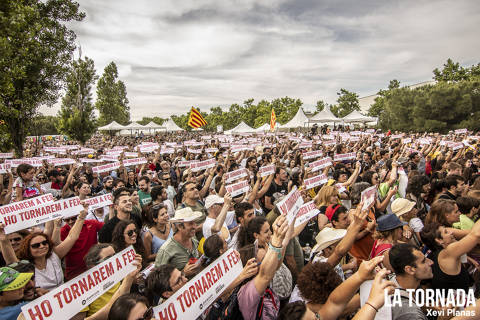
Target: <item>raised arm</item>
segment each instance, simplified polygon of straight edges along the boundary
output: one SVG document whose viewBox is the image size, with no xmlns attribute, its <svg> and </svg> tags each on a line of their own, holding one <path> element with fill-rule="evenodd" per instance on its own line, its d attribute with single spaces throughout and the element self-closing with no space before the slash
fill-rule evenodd
<svg viewBox="0 0 480 320">
<path fill-rule="evenodd" d="M 270 187 L 274 177 L 274 173 L 268 176 L 264 184 L 261 189 L 257 192 L 256 198 L 259 199 L 262 197 L 263 197 Z"/>
<path fill-rule="evenodd" d="M 468 234 L 460 240 L 450 244 L 443 250 L 448 257 L 455 258 L 457 261 L 462 255 L 471 251 L 476 245 L 480 243 L 480 220 L 478 220 Z"/>
<path fill-rule="evenodd" d="M 220 232 L 221 229 L 225 221 L 228 210 L 232 202 L 232 198 L 230 194 L 231 193 L 226 193 L 224 197 L 224 204 L 218 216 L 216 217 L 215 222 L 211 229 L 212 234 L 216 234 L 216 233 Z"/>
<path fill-rule="evenodd" d="M 53 249 L 58 256 L 61 259 L 66 256 L 77 240 L 79 236 L 84 223 L 85 219 L 87 215 L 88 205 L 84 203 L 84 210 L 82 210 L 78 216 L 76 221 L 74 225 L 69 232 L 68 236 L 57 246 Z"/>
<path fill-rule="evenodd" d="M 361 165 L 359 161 L 358 162 L 357 160 L 355 169 L 353 173 L 348 180 L 345 183 L 341 184 L 346 187 L 352 185 L 356 180 L 357 179 L 360 172 Z"/>
<path fill-rule="evenodd" d="M 4 259 L 7 266 L 8 265 L 19 261 L 11 244 L 4 230 L 5 225 L 4 224 L 0 224 L 0 248 Z"/>
</svg>

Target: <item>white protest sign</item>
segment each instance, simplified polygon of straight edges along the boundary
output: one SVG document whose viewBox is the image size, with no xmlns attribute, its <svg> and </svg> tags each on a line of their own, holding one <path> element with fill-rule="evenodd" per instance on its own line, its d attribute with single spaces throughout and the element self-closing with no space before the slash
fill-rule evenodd
<svg viewBox="0 0 480 320">
<path fill-rule="evenodd" d="M 334 185 L 337 189 L 339 193 L 342 193 L 346 191 L 346 187 L 341 184 L 338 183 Z"/>
<path fill-rule="evenodd" d="M 111 193 L 107 193 L 109 194 L 106 194 L 83 200 L 88 204 L 89 204 L 89 211 L 92 211 L 98 208 L 100 208 L 111 205 L 112 203 L 113 197 Z"/>
<path fill-rule="evenodd" d="M 249 189 L 249 185 L 248 181 L 241 181 L 239 182 L 234 184 L 226 185 L 225 187 L 226 189 L 231 195 L 233 197 L 246 193 Z"/>
<path fill-rule="evenodd" d="M 173 148 L 162 148 L 160 152 L 162 153 L 160 154 L 171 154 L 175 153 L 175 149 Z"/>
<path fill-rule="evenodd" d="M 215 167 L 217 162 L 215 158 L 213 158 L 206 160 L 193 163 L 190 163 L 190 169 L 194 172 L 196 172 L 210 168 Z"/>
<path fill-rule="evenodd" d="M 187 283 L 167 300 L 153 309 L 155 319 L 167 319 L 171 320 L 178 319 L 197 319 L 212 304 L 243 270 L 242 262 L 236 255 L 232 248 L 217 259 Z"/>
<path fill-rule="evenodd" d="M 225 181 L 226 183 L 230 183 L 237 180 L 248 176 L 248 170 L 244 168 L 243 168 L 241 169 L 240 169 L 225 173 L 226 180 Z"/>
<path fill-rule="evenodd" d="M 84 208 L 82 206 L 80 201 L 81 201 L 79 197 L 75 197 L 71 198 L 68 198 L 59 200 L 55 202 L 55 204 L 59 204 L 62 208 L 61 215 L 62 218 L 66 218 L 78 215 Z"/>
<path fill-rule="evenodd" d="M 67 158 L 56 158 L 54 159 L 50 159 L 46 160 L 49 161 L 47 162 L 55 166 L 60 166 L 74 164 L 77 162 L 73 159 Z"/>
<path fill-rule="evenodd" d="M 263 177 L 270 175 L 275 173 L 275 166 L 276 165 L 273 164 L 269 165 L 263 166 L 259 168 L 260 176 Z"/>
<path fill-rule="evenodd" d="M 318 210 L 313 200 L 301 206 L 298 211 L 297 216 L 294 227 L 296 227 L 316 216 L 319 214 L 320 210 Z"/>
<path fill-rule="evenodd" d="M 191 163 L 195 162 L 199 162 L 196 160 L 192 161 L 179 161 L 177 165 L 179 167 L 189 167 Z"/>
<path fill-rule="evenodd" d="M 138 152 L 124 152 L 124 156 L 128 158 L 133 158 L 138 157 Z"/>
<path fill-rule="evenodd" d="M 14 154 L 13 156 L 13 152 L 9 152 L 11 153 L 0 153 L 0 159 L 11 158 L 13 158 Z"/>
<path fill-rule="evenodd" d="M 453 143 L 448 146 L 451 147 L 453 151 L 463 148 L 464 146 L 463 142 L 459 142 L 457 143 Z"/>
<path fill-rule="evenodd" d="M 118 161 L 118 155 L 102 155 L 101 158 L 101 160 L 107 161 L 111 161 L 114 162 Z"/>
<path fill-rule="evenodd" d="M 103 160 L 97 159 L 84 158 L 80 158 L 79 161 L 82 163 L 98 163 L 103 162 Z"/>
<path fill-rule="evenodd" d="M 340 161 L 351 160 L 356 159 L 356 154 L 354 151 L 353 153 L 339 154 L 335 154 L 334 156 L 334 160 L 335 162 Z"/>
<path fill-rule="evenodd" d="M 209 153 L 214 153 L 218 151 L 218 148 L 206 148 L 205 151 Z"/>
<path fill-rule="evenodd" d="M 11 164 L 9 163 L 3 163 L 1 164 L 0 165 L 0 174 L 5 174 L 11 170 Z"/>
<path fill-rule="evenodd" d="M 362 191 L 361 195 L 361 199 L 363 203 L 363 205 L 362 210 L 366 210 L 375 200 L 377 192 L 377 188 L 376 186 L 372 186 Z"/>
<path fill-rule="evenodd" d="M 19 165 L 23 163 L 28 164 L 34 167 L 41 167 L 43 164 L 42 160 L 38 159 L 28 158 L 24 158 L 22 159 L 14 159 L 10 160 L 11 167 L 14 168 L 18 167 Z"/>
<path fill-rule="evenodd" d="M 398 139 L 402 138 L 403 136 L 403 134 L 397 134 L 395 135 L 391 135 L 391 140 Z"/>
<path fill-rule="evenodd" d="M 404 138 L 403 140 L 402 138 L 402 143 L 405 144 L 411 143 L 412 139 L 410 138 Z"/>
<path fill-rule="evenodd" d="M 336 145 L 336 141 L 332 140 L 333 141 L 325 141 L 322 143 L 325 147 L 326 146 Z"/>
<path fill-rule="evenodd" d="M 201 149 L 197 149 L 187 148 L 187 152 L 195 154 L 201 154 L 202 152 L 202 150 Z"/>
<path fill-rule="evenodd" d="M 463 129 L 459 129 L 455 130 L 455 134 L 464 134 L 468 132 L 469 131 L 465 128 Z"/>
<path fill-rule="evenodd" d="M 135 258 L 135 252 L 132 246 L 130 246 L 108 259 L 60 286 L 53 289 L 46 294 L 21 307 L 24 316 L 28 320 L 69 319 L 75 315 L 110 289 L 117 283 L 124 279 L 128 274 L 136 269 L 136 266 L 132 264 Z"/>
<path fill-rule="evenodd" d="M 117 162 L 107 164 L 94 167 L 92 167 L 92 172 L 95 173 L 100 173 L 107 172 L 118 169 L 120 167 L 121 163 L 117 161 Z"/>
<path fill-rule="evenodd" d="M 143 158 L 139 158 L 129 159 L 123 160 L 123 163 L 125 167 L 138 165 L 141 164 L 145 164 L 147 163 L 147 159 L 142 157 Z"/>
<path fill-rule="evenodd" d="M 77 150 L 72 152 L 72 155 L 80 155 L 91 154 L 95 153 L 95 150 L 90 148 L 83 148 L 79 150 Z"/>
<path fill-rule="evenodd" d="M 5 225 L 5 233 L 7 234 L 33 226 L 42 223 L 44 218 L 49 216 L 53 213 L 62 209 L 59 206 L 54 204 L 54 197 L 50 194 L 45 194 L 36 197 L 13 203 L 0 207 L 1 222 Z M 36 221 L 42 219 L 41 223 Z"/>
<path fill-rule="evenodd" d="M 309 164 L 309 167 L 313 169 L 312 170 L 311 172 L 314 172 L 332 165 L 332 162 L 330 157 L 327 157 L 320 160 L 315 161 Z"/>
<path fill-rule="evenodd" d="M 321 150 L 315 150 L 317 151 L 312 151 L 304 153 L 303 155 L 303 159 L 305 160 L 317 158 L 322 156 L 323 154 Z"/>
<path fill-rule="evenodd" d="M 321 174 L 314 177 L 307 179 L 306 178 L 304 182 L 305 186 L 306 191 L 307 190 L 321 185 L 327 183 L 328 179 L 326 175 L 322 174 Z"/>
<path fill-rule="evenodd" d="M 302 149 L 311 148 L 313 144 L 312 142 L 303 142 L 299 144 L 298 147 L 300 149 Z"/>
<path fill-rule="evenodd" d="M 276 207 L 277 206 L 281 214 L 285 215 L 290 225 L 297 213 L 300 208 L 304 203 L 303 199 L 301 195 L 296 186 L 294 186 L 284 199 L 277 203 Z"/>
</svg>

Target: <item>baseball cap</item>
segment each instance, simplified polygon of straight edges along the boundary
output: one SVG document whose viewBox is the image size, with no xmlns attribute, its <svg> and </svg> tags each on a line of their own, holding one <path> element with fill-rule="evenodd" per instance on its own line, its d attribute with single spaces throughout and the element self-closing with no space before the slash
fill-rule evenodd
<svg viewBox="0 0 480 320">
<path fill-rule="evenodd" d="M 218 196 L 219 195 L 209 195 L 205 200 L 205 208 L 207 209 L 211 208 L 214 204 L 222 204 L 224 203 L 224 199 L 223 198 Z"/>
<path fill-rule="evenodd" d="M 33 275 L 33 273 L 21 273 L 11 268 L 7 267 L 2 267 L 0 270 L 0 291 L 10 291 L 20 289 L 22 288 L 29 282 Z"/>
</svg>

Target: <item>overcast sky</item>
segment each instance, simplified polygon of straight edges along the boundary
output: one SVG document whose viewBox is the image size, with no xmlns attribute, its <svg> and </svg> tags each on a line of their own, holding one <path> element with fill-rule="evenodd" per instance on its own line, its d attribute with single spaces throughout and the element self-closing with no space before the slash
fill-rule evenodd
<svg viewBox="0 0 480 320">
<path fill-rule="evenodd" d="M 253 97 L 256 101 L 286 96 L 301 99 L 308 110 L 320 99 L 333 104 L 341 87 L 358 93 L 360 97 L 370 95 L 387 86 L 390 79 L 397 79 L 404 85 L 431 80 L 433 69 L 443 64 L 449 57 L 467 67 L 479 62 L 480 43 L 479 39 L 480 1 L 413 1 L 271 0 L 149 0 L 80 0 L 80 9 L 87 14 L 82 22 L 71 24 L 84 55 L 94 59 L 98 76 L 103 73 L 103 68 L 112 60 L 118 65 L 120 79 L 126 83 L 132 119 L 138 120 L 145 116 L 165 117 L 186 112 L 192 105 L 205 110 L 218 105 L 226 107 Z M 40 109 L 45 114 L 56 114 L 58 106 Z"/>
</svg>

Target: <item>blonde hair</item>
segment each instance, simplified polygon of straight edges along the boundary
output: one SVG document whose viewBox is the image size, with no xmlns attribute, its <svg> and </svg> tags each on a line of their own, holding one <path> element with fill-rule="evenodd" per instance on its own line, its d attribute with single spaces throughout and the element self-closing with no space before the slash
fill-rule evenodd
<svg viewBox="0 0 480 320">
<path fill-rule="evenodd" d="M 337 190 L 336 187 L 332 186 L 324 185 L 319 191 L 316 197 L 315 198 L 315 203 L 317 207 L 327 205 L 329 205 L 329 200 L 331 196 L 339 195 Z"/>
</svg>

